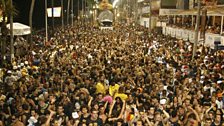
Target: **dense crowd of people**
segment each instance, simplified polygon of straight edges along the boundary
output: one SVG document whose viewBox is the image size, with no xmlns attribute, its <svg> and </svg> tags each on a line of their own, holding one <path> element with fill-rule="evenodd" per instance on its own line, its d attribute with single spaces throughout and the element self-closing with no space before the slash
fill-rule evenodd
<svg viewBox="0 0 224 126">
<path fill-rule="evenodd" d="M 192 54 L 193 47 L 192 43 L 153 33 L 149 36 L 147 28 L 139 26 L 127 26 L 123 24 L 115 27 L 114 30 L 99 30 L 97 27 L 77 25 L 63 29 L 59 28 L 53 32 L 53 36 L 45 46 L 36 45 L 31 48 L 24 57 L 16 57 L 12 64 L 7 64 L 3 70 L 3 77 L 1 81 L 0 104 L 0 126 L 223 126 L 223 103 L 224 99 L 223 95 L 224 75 L 224 52 L 211 49 L 200 45 L 197 50 L 193 61 Z M 35 36 L 34 41 L 41 42 L 43 37 L 39 36 Z"/>
</svg>

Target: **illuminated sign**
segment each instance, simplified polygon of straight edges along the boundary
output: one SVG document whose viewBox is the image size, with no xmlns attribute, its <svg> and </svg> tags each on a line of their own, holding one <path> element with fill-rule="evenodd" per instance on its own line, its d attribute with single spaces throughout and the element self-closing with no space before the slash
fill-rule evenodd
<svg viewBox="0 0 224 126">
<path fill-rule="evenodd" d="M 61 7 L 54 7 L 53 10 L 54 17 L 61 17 Z M 47 8 L 47 11 L 48 17 L 52 17 L 52 8 Z"/>
</svg>

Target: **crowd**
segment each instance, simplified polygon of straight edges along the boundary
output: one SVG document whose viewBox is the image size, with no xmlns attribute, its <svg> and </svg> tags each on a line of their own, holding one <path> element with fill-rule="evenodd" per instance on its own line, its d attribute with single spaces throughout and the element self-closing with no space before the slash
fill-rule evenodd
<svg viewBox="0 0 224 126">
<path fill-rule="evenodd" d="M 215 52 L 211 49 L 200 45 L 192 62 L 192 55 L 193 45 L 191 43 L 154 33 L 149 37 L 148 30 L 140 26 L 127 26 L 123 24 L 116 27 L 112 31 L 108 30 L 100 30 L 94 27 L 77 25 L 63 29 L 59 28 L 54 32 L 49 42 L 44 46 L 33 46 L 25 57 L 16 57 L 12 65 L 7 63 L 3 69 L 3 77 L 1 82 L 0 103 L 0 126 L 223 126 L 223 103 L 224 99 L 223 95 L 224 75 L 224 51 L 219 51 Z M 44 37 L 37 37 L 33 40 L 39 42 L 38 39 Z"/>
</svg>

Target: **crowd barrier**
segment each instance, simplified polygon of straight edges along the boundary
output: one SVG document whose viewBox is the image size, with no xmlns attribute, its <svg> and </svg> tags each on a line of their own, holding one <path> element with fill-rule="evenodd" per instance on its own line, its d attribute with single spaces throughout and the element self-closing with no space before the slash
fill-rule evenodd
<svg viewBox="0 0 224 126">
<path fill-rule="evenodd" d="M 162 33 L 165 35 L 171 35 L 169 36 L 174 37 L 178 39 L 183 39 L 185 41 L 189 41 L 193 43 L 194 41 L 194 39 L 195 31 L 193 30 L 184 29 L 172 27 L 166 27 L 168 26 L 164 27 L 163 28 Z M 221 44 L 224 45 L 224 36 L 218 35 L 220 34 L 206 33 L 205 36 L 205 41 L 204 45 L 209 47 L 214 48 L 214 41 L 221 41 Z M 202 40 L 200 38 L 200 31 L 198 35 L 198 40 Z"/>
</svg>

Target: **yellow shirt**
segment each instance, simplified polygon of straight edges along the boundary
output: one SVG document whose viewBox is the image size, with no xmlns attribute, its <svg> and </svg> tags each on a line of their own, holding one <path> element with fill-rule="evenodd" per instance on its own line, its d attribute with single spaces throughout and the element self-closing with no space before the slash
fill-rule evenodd
<svg viewBox="0 0 224 126">
<path fill-rule="evenodd" d="M 28 70 L 26 68 L 22 68 L 24 69 L 21 69 L 22 76 L 27 76 L 28 74 Z"/>
<path fill-rule="evenodd" d="M 96 84 L 96 93 L 98 94 L 99 93 L 106 94 L 106 90 L 103 84 L 99 82 L 99 83 Z"/>
<path fill-rule="evenodd" d="M 117 84 L 113 85 L 115 86 L 110 85 L 109 88 L 109 93 L 112 97 L 116 92 L 118 92 L 120 86 Z"/>
<path fill-rule="evenodd" d="M 125 100 L 129 97 L 125 94 L 123 93 L 116 93 L 114 97 L 114 98 L 119 97 L 123 100 Z"/>
</svg>

